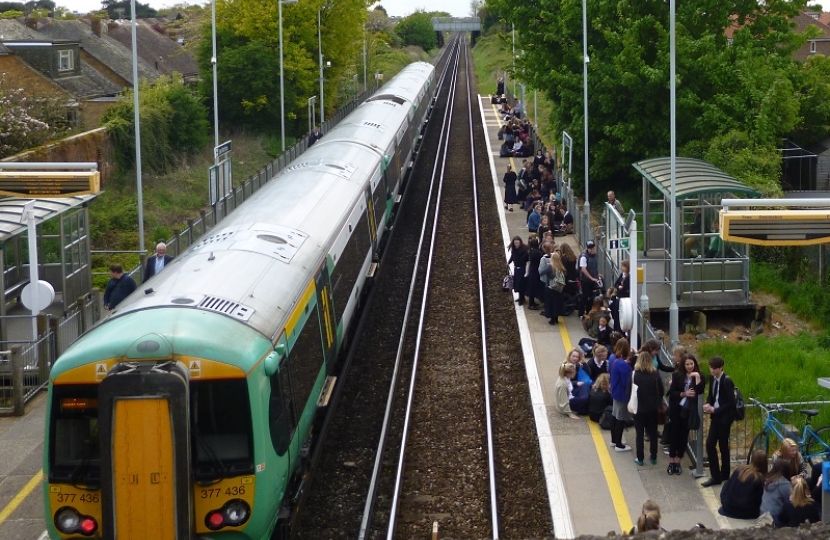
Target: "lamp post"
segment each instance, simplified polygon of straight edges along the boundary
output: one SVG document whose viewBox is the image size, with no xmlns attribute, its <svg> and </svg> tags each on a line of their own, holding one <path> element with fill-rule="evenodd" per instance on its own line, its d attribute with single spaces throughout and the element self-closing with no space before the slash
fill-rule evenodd
<svg viewBox="0 0 830 540">
<path fill-rule="evenodd" d="M 586 0 L 582 0 L 583 43 L 583 68 L 584 130 L 584 190 L 585 194 L 584 207 L 584 211 L 589 224 L 590 220 L 589 183 L 589 165 L 588 142 L 588 65 L 589 61 L 587 43 L 587 13 Z M 588 238 L 587 240 L 592 240 L 592 238 Z M 590 224 L 588 228 L 590 231 Z"/>
<path fill-rule="evenodd" d="M 215 148 L 219 148 L 219 127 L 218 104 L 217 60 L 216 22 L 216 17 L 215 0 L 211 0 L 212 16 L 212 54 L 211 61 L 213 73 L 213 93 L 214 115 Z M 215 158 L 214 165 L 218 165 L 219 159 L 218 152 L 214 151 Z"/>
<path fill-rule="evenodd" d="M 283 54 L 283 32 L 282 9 L 283 4 L 294 4 L 298 2 L 298 0 L 278 0 L 279 39 L 279 53 L 280 75 L 280 110 L 281 132 L 281 147 L 283 154 L 285 151 L 285 133 L 284 110 L 284 77 Z"/>
<path fill-rule="evenodd" d="M 135 0 L 131 0 L 132 56 L 133 63 L 132 67 L 134 98 L 134 117 L 136 169 L 138 219 L 139 251 L 143 253 L 145 248 L 143 209 L 143 197 L 142 178 L 140 124 L 139 99 L 138 59 L 137 48 L 137 29 Z"/>
<path fill-rule="evenodd" d="M 330 8 L 331 4 L 327 3 L 327 4 L 322 5 L 317 14 L 318 44 L 319 63 L 320 107 L 320 124 L 322 125 L 324 121 L 324 72 L 322 48 L 321 35 L 321 12 L 323 9 Z"/>
<path fill-rule="evenodd" d="M 677 259 L 678 243 L 676 185 L 676 45 L 675 22 L 676 4 L 675 0 L 670 0 L 670 193 L 671 215 L 671 250 L 670 273 L 671 295 L 669 312 L 670 316 L 670 341 L 673 348 L 679 341 L 679 308 L 677 304 Z"/>
</svg>

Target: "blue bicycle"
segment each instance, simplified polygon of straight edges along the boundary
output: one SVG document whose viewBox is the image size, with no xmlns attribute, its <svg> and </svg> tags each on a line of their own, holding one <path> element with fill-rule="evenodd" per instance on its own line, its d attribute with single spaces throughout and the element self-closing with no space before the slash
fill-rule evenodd
<svg viewBox="0 0 830 540">
<path fill-rule="evenodd" d="M 747 463 L 755 450 L 762 450 L 769 455 L 769 449 L 770 439 L 774 437 L 779 442 L 785 438 L 791 438 L 797 443 L 803 459 L 811 464 L 821 463 L 830 458 L 830 426 L 825 426 L 815 430 L 810 426 L 811 418 L 818 415 L 819 411 L 815 409 L 802 409 L 798 411 L 805 416 L 805 424 L 801 434 L 791 430 L 774 415 L 778 413 L 793 414 L 793 410 L 785 408 L 781 404 L 775 405 L 766 404 L 754 398 L 749 398 L 750 402 L 756 404 L 766 412 L 767 417 L 761 432 L 753 439 L 747 459 Z"/>
</svg>

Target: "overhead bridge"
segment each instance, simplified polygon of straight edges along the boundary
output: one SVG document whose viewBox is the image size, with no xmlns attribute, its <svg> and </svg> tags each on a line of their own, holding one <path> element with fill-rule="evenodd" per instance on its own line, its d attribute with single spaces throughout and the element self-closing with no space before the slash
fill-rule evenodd
<svg viewBox="0 0 830 540">
<path fill-rule="evenodd" d="M 480 32 L 481 30 L 480 18 L 478 17 L 461 18 L 443 17 L 433 17 L 432 22 L 435 32 Z"/>
</svg>

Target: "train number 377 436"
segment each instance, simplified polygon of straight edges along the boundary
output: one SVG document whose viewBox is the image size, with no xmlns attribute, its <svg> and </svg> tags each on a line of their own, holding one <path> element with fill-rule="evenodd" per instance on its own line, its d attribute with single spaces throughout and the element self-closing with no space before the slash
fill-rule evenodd
<svg viewBox="0 0 830 540">
<path fill-rule="evenodd" d="M 218 488 L 202 489 L 200 492 L 200 498 L 204 499 L 217 498 L 221 497 L 224 493 L 225 496 L 235 496 L 244 495 L 246 490 L 244 486 L 234 486 L 224 489 Z"/>
</svg>

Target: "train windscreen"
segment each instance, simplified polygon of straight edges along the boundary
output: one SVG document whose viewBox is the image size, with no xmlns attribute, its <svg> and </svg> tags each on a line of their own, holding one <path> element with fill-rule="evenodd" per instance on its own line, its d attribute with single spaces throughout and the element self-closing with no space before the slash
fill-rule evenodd
<svg viewBox="0 0 830 540">
<path fill-rule="evenodd" d="M 246 379 L 231 379 L 229 380 L 203 381 L 192 381 L 190 387 L 191 447 L 193 472 L 197 481 L 212 481 L 231 476 L 254 473 L 253 444 L 251 413 Z"/>
<path fill-rule="evenodd" d="M 77 485 L 94 486 L 100 482 L 100 445 L 98 439 L 98 412 L 97 385 L 55 385 L 53 389 L 53 395 L 50 428 L 50 482 L 62 482 Z"/>
</svg>

